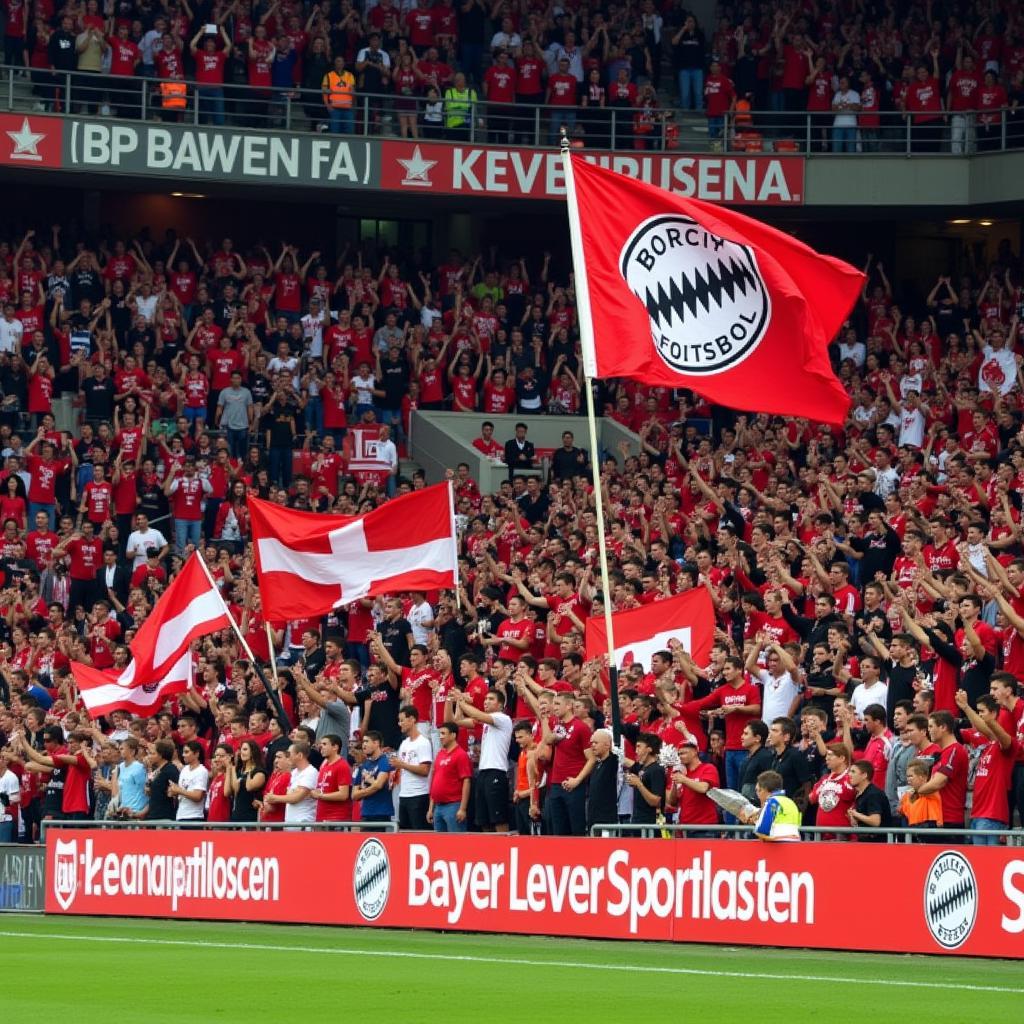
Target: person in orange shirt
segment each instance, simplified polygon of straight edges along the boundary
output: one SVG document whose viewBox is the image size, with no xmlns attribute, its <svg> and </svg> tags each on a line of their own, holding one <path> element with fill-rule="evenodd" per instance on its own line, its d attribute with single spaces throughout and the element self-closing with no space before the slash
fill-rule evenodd
<svg viewBox="0 0 1024 1024">
<path fill-rule="evenodd" d="M 920 795 L 919 790 L 930 777 L 930 767 L 927 762 L 915 759 L 907 765 L 907 780 L 911 791 L 903 794 L 897 810 L 909 828 L 941 828 L 943 824 L 942 804 L 938 793 Z"/>
</svg>

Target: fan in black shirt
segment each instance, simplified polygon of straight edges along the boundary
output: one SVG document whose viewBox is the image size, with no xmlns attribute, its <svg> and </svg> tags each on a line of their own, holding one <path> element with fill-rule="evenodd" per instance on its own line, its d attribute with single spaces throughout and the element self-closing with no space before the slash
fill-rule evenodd
<svg viewBox="0 0 1024 1024">
<path fill-rule="evenodd" d="M 883 790 L 871 782 L 874 770 L 873 763 L 864 759 L 853 762 L 849 770 L 850 783 L 858 793 L 852 808 L 848 812 L 851 826 L 856 827 L 887 828 L 892 824 L 890 803 Z M 864 835 L 859 837 L 860 842 L 884 842 L 887 838 L 883 835 Z"/>
</svg>

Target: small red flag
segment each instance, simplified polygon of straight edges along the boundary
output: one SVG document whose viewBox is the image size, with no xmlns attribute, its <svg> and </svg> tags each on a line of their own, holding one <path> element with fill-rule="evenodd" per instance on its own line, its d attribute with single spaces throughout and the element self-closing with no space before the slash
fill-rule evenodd
<svg viewBox="0 0 1024 1024">
<path fill-rule="evenodd" d="M 567 189 L 585 373 L 592 378 L 624 377 L 646 383 L 693 389 L 715 403 L 743 410 L 804 417 L 842 425 L 850 399 L 831 370 L 827 349 L 860 293 L 864 275 L 842 261 L 818 253 L 787 234 L 724 207 L 674 194 L 591 164 L 581 155 L 570 155 Z"/>
<path fill-rule="evenodd" d="M 612 619 L 617 669 L 640 663 L 649 671 L 653 654 L 668 648 L 671 640 L 678 639 L 697 665 L 706 665 L 714 639 L 715 619 L 713 606 L 707 591 L 703 587 L 660 601 L 655 601 L 640 608 L 614 613 Z M 585 654 L 587 659 L 602 658 L 608 653 L 607 637 L 604 616 L 588 617 L 585 626 Z"/>
</svg>

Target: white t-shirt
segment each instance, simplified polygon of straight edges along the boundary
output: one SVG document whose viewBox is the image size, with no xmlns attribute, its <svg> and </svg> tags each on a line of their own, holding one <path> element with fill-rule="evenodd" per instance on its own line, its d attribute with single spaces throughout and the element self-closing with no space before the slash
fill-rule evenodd
<svg viewBox="0 0 1024 1024">
<path fill-rule="evenodd" d="M 761 670 L 757 674 L 763 688 L 762 705 L 762 720 L 769 724 L 777 718 L 789 716 L 789 711 L 794 699 L 801 691 L 789 672 L 783 672 L 781 676 L 775 677 L 766 670 Z"/>
<path fill-rule="evenodd" d="M 160 550 L 169 543 L 162 533 L 156 529 L 151 527 L 144 532 L 134 531 L 128 537 L 126 553 L 134 555 L 132 568 L 133 570 L 146 563 L 147 559 L 147 549 L 154 548 Z"/>
<path fill-rule="evenodd" d="M 417 605 L 413 605 L 407 615 L 407 619 L 411 627 L 415 644 L 427 645 L 432 631 L 430 627 L 423 626 L 424 622 L 432 622 L 434 618 L 434 612 L 429 603 L 425 601 Z"/>
<path fill-rule="evenodd" d="M 835 112 L 833 124 L 834 127 L 857 127 L 857 115 L 855 111 L 838 109 L 842 105 L 859 105 L 861 101 L 859 93 L 851 89 L 846 91 L 838 91 L 834 94 L 832 105 Z"/>
<path fill-rule="evenodd" d="M 918 448 L 922 448 L 924 443 L 925 418 L 920 408 L 910 409 L 905 406 L 902 410 L 900 419 L 899 446 L 907 445 Z"/>
<path fill-rule="evenodd" d="M 878 704 L 886 708 L 887 702 L 888 685 L 878 680 L 872 687 L 862 683 L 855 688 L 851 698 L 851 702 L 858 716 L 863 717 L 864 709 L 873 704 Z"/>
<path fill-rule="evenodd" d="M 285 804 L 285 822 L 314 822 L 316 813 L 316 802 L 312 797 L 308 796 L 296 803 Z M 318 780 L 318 770 L 310 764 L 303 769 L 293 768 L 290 777 L 289 790 L 303 787 L 311 792 L 316 788 Z"/>
<path fill-rule="evenodd" d="M 983 360 L 979 370 L 978 387 L 980 391 L 993 393 L 998 390 L 1000 394 L 1005 395 L 1015 387 L 1017 380 L 1017 369 L 1013 351 L 1002 348 L 997 350 L 987 345 L 982 350 Z"/>
<path fill-rule="evenodd" d="M 398 753 L 399 759 L 410 764 L 419 765 L 432 763 L 433 757 L 432 747 L 429 740 L 421 734 L 414 739 L 405 738 L 400 745 Z M 429 776 L 419 776 L 412 772 L 402 770 L 400 777 L 399 797 L 417 797 L 429 794 L 430 781 Z"/>
<path fill-rule="evenodd" d="M 358 375 L 351 377 L 351 382 L 355 387 L 357 404 L 364 405 L 372 405 L 374 400 L 373 391 L 375 387 L 375 378 L 373 374 L 364 377 Z"/>
<path fill-rule="evenodd" d="M 195 767 L 183 766 L 179 773 L 178 784 L 183 790 L 190 791 L 200 790 L 202 795 L 197 802 L 183 796 L 179 796 L 176 814 L 176 820 L 204 820 L 205 798 L 209 783 L 209 773 L 206 767 L 201 764 Z"/>
<path fill-rule="evenodd" d="M 508 753 L 512 737 L 513 720 L 507 715 L 500 712 L 492 715 L 493 724 L 483 724 L 479 770 L 508 770 Z"/>
<path fill-rule="evenodd" d="M 12 821 L 14 817 L 12 810 L 20 802 L 20 786 L 18 778 L 10 769 L 6 769 L 3 775 L 0 775 L 0 793 L 6 794 L 8 798 L 8 806 L 0 805 L 0 822 Z"/>
</svg>

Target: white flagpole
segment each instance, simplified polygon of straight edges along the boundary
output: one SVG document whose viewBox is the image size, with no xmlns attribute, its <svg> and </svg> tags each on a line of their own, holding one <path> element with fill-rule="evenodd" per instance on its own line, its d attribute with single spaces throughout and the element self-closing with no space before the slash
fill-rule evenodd
<svg viewBox="0 0 1024 1024">
<path fill-rule="evenodd" d="M 568 137 L 563 127 L 561 144 L 574 272 L 577 315 L 580 333 L 591 457 L 593 486 L 595 495 L 600 573 L 609 664 L 610 695 L 613 738 L 618 745 L 621 733 L 621 722 L 618 700 L 617 669 L 613 631 L 612 610 L 605 532 L 604 509 L 596 420 L 593 393 L 593 382 L 597 375 L 596 351 L 590 311 L 589 287 L 580 226 L 579 213 Z"/>
<path fill-rule="evenodd" d="M 197 558 L 209 582 L 212 589 L 216 595 L 226 617 L 240 644 L 250 660 L 255 665 L 256 659 L 252 651 L 234 618 L 209 570 L 205 560 L 197 550 L 192 557 Z"/>
<path fill-rule="evenodd" d="M 455 595 L 458 610 L 461 614 L 462 607 L 459 576 L 459 558 L 455 503 L 454 496 L 454 484 L 453 479 L 448 479 L 448 492 L 452 537 L 454 566 L 453 575 Z"/>
<path fill-rule="evenodd" d="M 275 690 L 280 690 L 276 658 L 276 653 L 274 645 L 273 632 L 270 622 L 265 620 L 265 626 L 268 642 L 268 649 L 271 655 L 270 661 Z"/>
<path fill-rule="evenodd" d="M 275 683 L 274 687 L 270 686 L 252 650 L 241 631 L 210 572 L 204 558 L 197 550 L 193 556 L 198 559 L 209 582 L 239 642 L 249 659 L 254 671 L 259 677 L 275 710 L 283 733 L 287 735 L 290 726 L 281 701 L 277 684 L 277 676 L 273 645 L 270 645 L 270 651 Z M 271 636 L 268 623 L 268 638 Z"/>
</svg>

